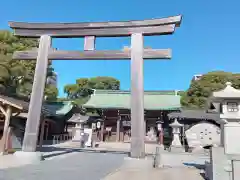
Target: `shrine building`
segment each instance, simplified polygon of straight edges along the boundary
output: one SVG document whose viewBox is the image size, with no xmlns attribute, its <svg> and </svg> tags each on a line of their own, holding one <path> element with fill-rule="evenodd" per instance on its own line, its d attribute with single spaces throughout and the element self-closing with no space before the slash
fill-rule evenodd
<svg viewBox="0 0 240 180">
<path fill-rule="evenodd" d="M 99 118 L 95 120 L 95 123 L 102 123 L 101 124 L 100 136 L 102 141 L 129 141 L 131 124 L 130 101 L 131 95 L 130 91 L 116 90 L 96 90 L 91 96 L 88 102 L 82 106 L 89 111 L 95 111 L 99 114 Z M 144 106 L 145 112 L 146 132 L 145 130 L 146 135 L 151 130 L 157 131 L 157 127 L 160 126 L 164 129 L 168 131 L 170 122 L 167 115 L 171 112 L 179 111 L 181 107 L 179 91 L 173 91 L 144 91 Z M 146 139 L 148 141 L 152 141 L 156 142 L 156 140 L 153 136 L 153 140 L 152 138 Z M 89 125 L 93 123 L 90 120 Z"/>
</svg>

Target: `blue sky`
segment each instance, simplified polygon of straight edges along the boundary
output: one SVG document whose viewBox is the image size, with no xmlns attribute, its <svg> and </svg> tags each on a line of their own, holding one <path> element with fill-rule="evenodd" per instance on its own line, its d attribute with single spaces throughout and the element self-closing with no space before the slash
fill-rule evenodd
<svg viewBox="0 0 240 180">
<path fill-rule="evenodd" d="M 172 48 L 174 57 L 170 60 L 154 60 L 145 62 L 144 67 L 144 85 L 146 90 L 170 90 L 175 89 L 184 90 L 188 88 L 191 79 L 194 74 L 200 74 L 215 70 L 221 70 L 235 72 L 239 72 L 240 44 L 240 25 L 239 21 L 240 11 L 239 12 L 240 1 L 236 0 L 225 1 L 213 0 L 187 0 L 183 1 L 175 0 L 150 0 L 146 1 L 142 0 L 80 0 L 42 0 L 38 1 L 26 0 L 16 0 L 6 1 L 1 2 L 0 29 L 8 29 L 8 21 L 54 22 L 108 21 L 123 20 L 139 20 L 177 15 L 182 13 L 183 17 L 182 25 L 173 36 L 164 36 L 146 37 L 144 40 L 145 46 L 149 46 L 153 48 Z M 121 89 L 129 89 L 130 85 L 130 61 L 54 61 L 54 67 L 58 75 L 58 84 L 61 97 L 63 94 L 63 85 L 70 83 L 75 83 L 76 78 L 99 76 L 113 76 L 121 81 Z M 130 45 L 130 38 L 97 38 L 96 45 L 96 49 L 122 49 L 122 47 Z M 58 39 L 53 41 L 53 46 L 59 49 L 72 50 L 82 50 L 83 46 L 83 39 Z"/>
</svg>

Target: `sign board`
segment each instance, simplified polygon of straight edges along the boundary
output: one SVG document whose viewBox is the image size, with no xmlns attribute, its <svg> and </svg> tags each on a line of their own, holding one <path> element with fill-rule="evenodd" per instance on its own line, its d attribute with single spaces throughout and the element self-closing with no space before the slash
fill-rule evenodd
<svg viewBox="0 0 240 180">
<path fill-rule="evenodd" d="M 88 128 L 85 128 L 84 131 L 84 138 L 85 146 L 87 147 L 91 147 L 92 143 L 92 129 Z"/>
<path fill-rule="evenodd" d="M 101 122 L 97 122 L 97 123 L 96 125 L 99 130 L 101 127 Z"/>
<path fill-rule="evenodd" d="M 91 128 L 84 128 L 84 133 L 80 133 L 82 132 L 78 129 L 76 131 L 73 137 L 72 141 L 75 142 L 81 142 L 81 137 L 83 136 L 85 146 L 87 147 L 91 147 L 92 143 L 92 132 L 93 132 Z"/>
<path fill-rule="evenodd" d="M 158 125 L 157 123 L 157 128 L 160 132 L 162 129 L 162 124 L 160 123 Z"/>
<path fill-rule="evenodd" d="M 110 132 L 112 129 L 112 127 L 106 127 L 106 131 Z"/>
<path fill-rule="evenodd" d="M 92 123 L 92 129 L 95 130 L 96 128 L 96 123 Z"/>
<path fill-rule="evenodd" d="M 122 121 L 122 125 L 125 126 L 130 127 L 131 125 L 131 121 Z"/>
</svg>

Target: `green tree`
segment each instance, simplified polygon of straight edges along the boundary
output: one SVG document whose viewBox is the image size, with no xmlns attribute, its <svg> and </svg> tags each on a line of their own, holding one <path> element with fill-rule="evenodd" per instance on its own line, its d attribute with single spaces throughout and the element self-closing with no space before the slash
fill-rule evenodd
<svg viewBox="0 0 240 180">
<path fill-rule="evenodd" d="M 12 56 L 15 51 L 19 51 L 28 50 L 38 47 L 38 43 L 37 39 L 20 38 L 13 35 L 10 31 L 6 31 L 0 30 L 0 92 L 9 96 L 13 96 L 29 97 L 32 87 L 36 61 L 16 60 L 12 60 Z M 50 97 L 52 99 L 57 97 L 56 89 L 50 86 L 46 86 L 45 95 Z M 49 61 L 49 70 L 48 76 L 50 76 L 54 69 L 52 67 Z"/>
<path fill-rule="evenodd" d="M 67 84 L 69 85 L 65 85 L 64 88 L 64 93 L 66 93 L 68 98 L 72 99 L 76 98 L 75 94 L 76 94 L 79 88 L 77 84 Z"/>
<path fill-rule="evenodd" d="M 218 71 L 214 71 L 203 75 L 200 79 L 196 81 L 192 80 L 190 86 L 188 90 L 182 94 L 181 103 L 184 107 L 193 108 L 204 108 L 206 104 L 206 100 L 207 100 L 210 95 L 211 97 L 212 92 L 220 90 L 224 88 L 227 81 L 229 81 L 233 83 L 233 87 L 237 88 L 238 90 L 240 87 L 240 74 L 236 74 L 228 72 Z"/>
<path fill-rule="evenodd" d="M 112 77 L 105 77 L 97 76 L 99 77 L 87 78 L 81 78 L 76 80 L 76 84 L 69 84 L 64 87 L 64 91 L 69 99 L 77 99 L 75 100 L 79 102 L 76 104 L 82 104 L 88 100 L 90 95 L 92 94 L 94 89 L 116 90 L 119 90 L 120 86 L 120 81 Z"/>
<path fill-rule="evenodd" d="M 57 99 L 58 94 L 58 90 L 57 87 L 56 87 L 53 85 L 49 84 L 49 86 L 47 83 L 45 90 L 45 94 L 46 100 L 51 101 L 56 101 Z"/>
</svg>

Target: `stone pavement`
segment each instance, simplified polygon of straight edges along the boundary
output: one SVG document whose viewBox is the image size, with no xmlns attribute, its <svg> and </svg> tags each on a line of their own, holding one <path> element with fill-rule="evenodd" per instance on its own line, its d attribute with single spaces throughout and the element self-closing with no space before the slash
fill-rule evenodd
<svg viewBox="0 0 240 180">
<path fill-rule="evenodd" d="M 129 152 L 130 150 L 130 143 L 116 142 L 99 142 L 99 146 L 96 148 L 94 148 L 94 150 L 101 151 L 114 151 L 125 152 Z M 56 146 L 56 147 L 73 148 L 79 148 L 79 143 L 77 142 L 67 141 L 69 142 L 62 143 L 54 146 Z M 145 150 L 147 154 L 155 154 L 157 144 L 145 144 Z"/>
<path fill-rule="evenodd" d="M 74 180 L 98 180 L 102 179 L 112 172 L 119 168 L 122 164 L 124 160 L 125 155 L 121 154 L 106 153 L 84 152 L 73 152 L 75 153 L 70 153 L 66 155 L 62 155 L 57 158 L 52 159 L 43 161 L 37 164 L 26 165 L 21 167 L 9 168 L 0 170 L 0 180 L 59 180 L 67 180 L 65 179 Z"/>
<path fill-rule="evenodd" d="M 55 157 L 47 158 L 47 160 L 40 162 L 36 164 L 27 165 L 22 162 L 18 161 L 12 156 L 5 156 L 6 159 L 5 163 L 9 163 L 11 165 L 4 169 L 0 170 L 0 180 L 43 180 L 41 179 L 62 180 L 69 179 L 73 180 L 77 179 L 86 180 L 120 180 L 131 177 L 132 180 L 149 180 L 147 179 L 156 180 L 177 180 L 181 179 L 188 180 L 203 180 L 199 170 L 195 168 L 190 168 L 185 166 L 168 168 L 160 168 L 156 169 L 152 168 L 153 164 L 153 158 L 150 156 L 145 159 L 136 159 L 128 158 L 125 154 L 109 153 L 110 152 L 104 153 L 89 151 L 82 152 L 76 151 L 72 151 L 72 152 L 60 155 Z M 174 161 L 177 157 L 172 157 L 174 158 L 168 160 Z M 45 155 L 49 155 L 48 151 Z M 4 162 L 0 160 L 0 164 Z M 10 160 L 14 161 L 11 164 Z M 60 150 L 56 152 L 61 153 Z"/>
<path fill-rule="evenodd" d="M 156 169 L 152 168 L 152 163 L 151 159 L 141 160 L 136 160 L 126 159 L 123 165 L 118 169 L 114 172 L 110 174 L 102 180 L 121 180 L 125 179 L 138 180 L 202 180 L 204 179 L 202 175 L 200 170 L 194 168 L 184 167 L 164 168 L 158 168 Z"/>
<path fill-rule="evenodd" d="M 153 169 L 148 171 L 132 170 L 122 170 L 110 175 L 103 180 L 122 180 L 131 178 L 131 180 L 204 180 L 204 179 L 200 174 L 199 170 L 194 169 L 190 168 L 168 168 L 164 169 Z"/>
<path fill-rule="evenodd" d="M 26 163 L 18 160 L 17 158 L 12 155 L 0 155 L 0 169 L 3 169 L 15 167 L 26 165 Z"/>
<path fill-rule="evenodd" d="M 7 155 L 0 155 L 0 169 L 5 169 L 15 167 L 23 166 L 29 164 L 29 162 L 27 162 L 20 160 L 15 156 L 11 154 Z M 50 160 L 57 157 L 57 156 L 61 156 L 61 154 L 68 154 L 68 152 L 70 153 L 74 153 L 73 149 L 58 148 L 53 146 L 54 147 L 48 147 L 46 152 L 42 152 L 44 157 L 46 157 L 48 161 L 49 160 Z M 49 148 L 53 148 L 52 150 Z"/>
<path fill-rule="evenodd" d="M 99 144 L 99 148 L 101 148 L 111 150 L 116 150 L 128 152 L 130 151 L 130 143 L 116 142 L 100 142 Z M 148 154 L 155 154 L 156 150 L 157 144 L 145 144 L 145 152 Z"/>
<path fill-rule="evenodd" d="M 47 146 L 45 146 L 42 150 L 44 158 L 45 156 L 49 160 L 61 155 L 62 154 L 66 154 L 78 151 L 87 152 L 97 152 L 95 153 L 102 152 L 124 153 L 127 154 L 130 150 L 130 143 L 122 143 L 114 142 L 108 143 L 104 142 L 100 142 L 98 148 L 88 148 L 80 149 L 79 147 L 79 143 L 77 142 L 68 141 L 63 143 Z M 26 162 L 20 161 L 14 156 L 12 155 L 3 155 L 5 156 L 0 156 L 0 169 L 2 169 L 22 166 L 27 164 Z M 146 152 L 149 154 L 154 154 L 156 146 L 157 145 L 151 144 L 150 145 L 146 145 Z"/>
<path fill-rule="evenodd" d="M 90 180 L 118 180 L 131 177 L 132 180 L 149 180 L 147 179 L 156 180 L 177 180 L 181 179 L 190 180 L 201 180 L 203 179 L 198 169 L 194 168 L 194 165 L 201 165 L 206 159 L 206 157 L 197 155 L 184 153 L 185 154 L 171 153 L 161 150 L 161 160 L 168 168 L 153 169 L 153 157 L 151 156 L 144 160 L 140 160 L 128 158 L 125 152 L 129 152 L 130 144 L 128 143 L 101 143 L 99 148 L 88 148 L 82 149 L 78 148 L 78 144 L 72 144 L 66 141 L 66 143 L 43 148 L 43 154 L 47 160 L 38 163 L 29 165 L 19 160 L 14 156 L 10 155 L 4 156 L 0 156 L 0 180 L 35 180 L 48 179 L 55 180 L 53 179 L 62 180 L 68 179 L 75 180 L 73 179 Z M 157 145 L 146 145 L 146 150 L 149 155 L 153 153 Z M 185 166 L 184 163 L 195 164 L 190 168 Z"/>
</svg>

